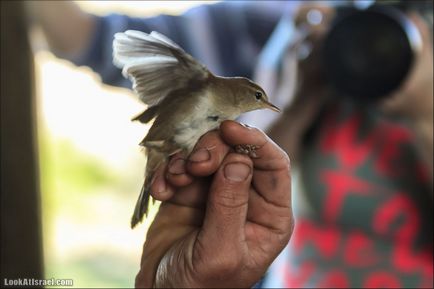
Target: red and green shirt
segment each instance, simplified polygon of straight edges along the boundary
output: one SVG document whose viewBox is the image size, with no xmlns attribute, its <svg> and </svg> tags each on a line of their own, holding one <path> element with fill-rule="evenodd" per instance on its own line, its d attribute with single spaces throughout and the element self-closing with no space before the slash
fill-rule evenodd
<svg viewBox="0 0 434 289">
<path fill-rule="evenodd" d="M 418 158 L 412 133 L 403 125 L 385 120 L 375 114 L 350 106 L 343 105 L 324 113 L 322 120 L 310 135 L 303 154 L 301 170 L 301 182 L 303 186 L 303 196 L 297 196 L 304 200 L 304 205 L 296 219 L 296 226 L 290 243 L 288 261 L 282 269 L 285 287 L 374 287 L 378 288 L 415 287 L 433 287 L 433 217 L 431 192 L 425 168 Z M 294 194 L 300 193 L 294 188 Z"/>
</svg>

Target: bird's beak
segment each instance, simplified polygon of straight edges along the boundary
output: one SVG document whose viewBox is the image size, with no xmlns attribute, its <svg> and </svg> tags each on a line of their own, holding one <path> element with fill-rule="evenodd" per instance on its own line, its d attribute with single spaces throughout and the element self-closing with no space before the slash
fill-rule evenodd
<svg viewBox="0 0 434 289">
<path fill-rule="evenodd" d="M 263 100 L 263 102 L 266 108 L 270 109 L 277 112 L 281 112 L 281 111 L 278 107 L 271 103 L 267 101 Z"/>
</svg>

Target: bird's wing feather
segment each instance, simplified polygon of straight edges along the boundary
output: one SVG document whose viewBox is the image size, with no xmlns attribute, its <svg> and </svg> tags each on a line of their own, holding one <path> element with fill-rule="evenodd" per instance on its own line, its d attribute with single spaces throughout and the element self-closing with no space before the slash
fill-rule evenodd
<svg viewBox="0 0 434 289">
<path fill-rule="evenodd" d="M 209 76 L 209 72 L 203 65 L 199 63 L 174 42 L 165 36 L 159 33 L 154 31 L 149 34 L 139 31 L 129 30 L 122 33 L 116 33 L 114 37 L 113 48 L 113 62 L 117 67 L 122 68 L 123 75 L 130 78 L 133 82 L 133 88 L 143 102 L 151 106 L 159 103 L 173 91 L 184 88 L 192 81 L 203 81 Z"/>
</svg>

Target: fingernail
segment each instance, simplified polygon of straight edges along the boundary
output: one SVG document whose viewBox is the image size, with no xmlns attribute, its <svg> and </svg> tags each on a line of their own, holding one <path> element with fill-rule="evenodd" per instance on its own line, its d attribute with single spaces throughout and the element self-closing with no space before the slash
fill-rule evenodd
<svg viewBox="0 0 434 289">
<path fill-rule="evenodd" d="M 155 191 L 155 193 L 160 193 L 165 191 L 166 189 L 166 187 L 164 179 L 158 176 L 158 177 L 155 178 L 151 186 L 154 187 Z"/>
<path fill-rule="evenodd" d="M 189 161 L 196 162 L 201 162 L 209 160 L 211 156 L 210 157 L 210 152 L 205 148 L 200 148 L 191 154 L 189 158 Z"/>
<path fill-rule="evenodd" d="M 248 176 L 249 176 L 251 172 L 251 168 L 247 165 L 243 163 L 230 163 L 225 166 L 224 170 L 224 174 L 226 178 L 232 181 L 239 182 L 246 180 Z"/>
<path fill-rule="evenodd" d="M 253 128 L 247 124 L 243 123 L 240 123 L 241 125 L 245 127 L 251 129 L 249 128 Z"/>
<path fill-rule="evenodd" d="M 177 159 L 172 162 L 170 162 L 168 171 L 172 174 L 184 174 L 185 172 L 185 160 L 183 159 Z"/>
</svg>

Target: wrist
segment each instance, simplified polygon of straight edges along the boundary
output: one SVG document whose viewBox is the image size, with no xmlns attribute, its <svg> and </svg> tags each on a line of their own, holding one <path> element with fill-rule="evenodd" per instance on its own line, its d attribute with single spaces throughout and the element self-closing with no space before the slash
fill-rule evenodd
<svg viewBox="0 0 434 289">
<path fill-rule="evenodd" d="M 189 207 L 175 205 L 164 201 L 160 206 L 159 210 L 147 234 L 141 262 L 141 268 L 136 278 L 136 287 L 151 288 L 169 288 L 192 287 L 187 285 L 179 279 L 185 277 L 184 268 L 180 268 L 181 265 L 185 265 L 185 262 L 180 262 L 178 258 L 183 257 L 178 253 L 188 254 L 181 248 L 186 247 L 191 248 L 193 243 L 185 245 L 185 242 L 192 240 L 197 232 L 197 223 L 203 219 L 203 212 Z"/>
</svg>

